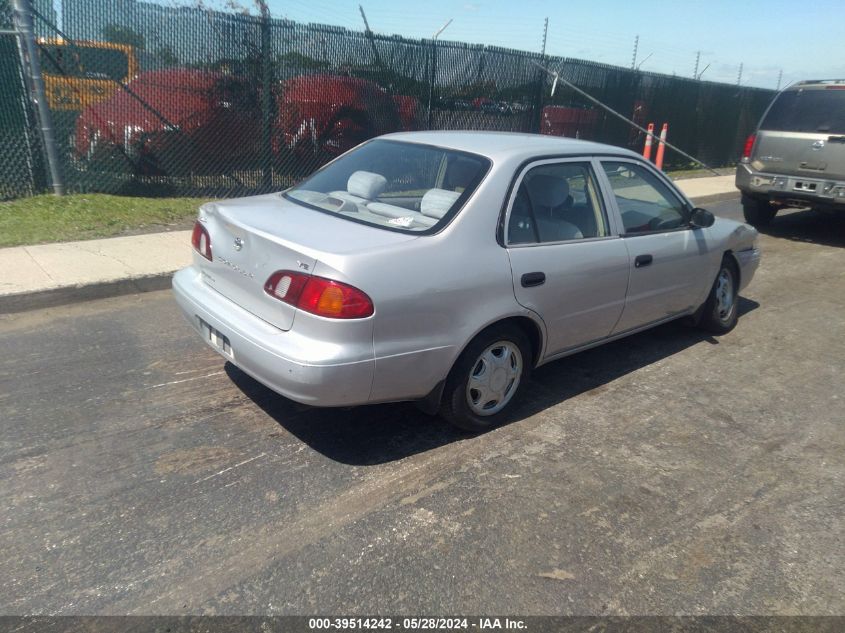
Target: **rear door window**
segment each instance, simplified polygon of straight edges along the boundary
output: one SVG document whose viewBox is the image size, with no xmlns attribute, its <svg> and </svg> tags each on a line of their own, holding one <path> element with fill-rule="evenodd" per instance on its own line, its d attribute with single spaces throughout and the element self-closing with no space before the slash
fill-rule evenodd
<svg viewBox="0 0 845 633">
<path fill-rule="evenodd" d="M 562 162 L 539 165 L 531 168 L 523 175 L 512 204 L 508 219 L 506 240 L 509 245 L 523 244 L 546 243 L 602 237 L 609 235 L 605 214 L 600 199 L 591 166 L 588 162 Z"/>
<path fill-rule="evenodd" d="M 845 134 L 845 90 L 836 88 L 824 88 L 822 89 L 805 89 L 791 90 L 781 93 L 774 102 L 760 125 L 760 129 L 769 131 L 816 132 L 836 134 Z"/>
</svg>

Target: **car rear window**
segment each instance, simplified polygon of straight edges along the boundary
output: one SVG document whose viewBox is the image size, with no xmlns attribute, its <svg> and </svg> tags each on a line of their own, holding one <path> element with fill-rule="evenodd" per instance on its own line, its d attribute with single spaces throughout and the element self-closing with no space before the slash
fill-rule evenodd
<svg viewBox="0 0 845 633">
<path fill-rule="evenodd" d="M 347 219 L 398 231 L 420 233 L 435 232 L 453 217 L 476 188 L 488 170 L 491 161 L 478 155 L 421 144 L 386 140 L 375 140 L 358 147 L 334 161 L 285 193 L 287 198 L 315 209 L 339 215 Z"/>
<path fill-rule="evenodd" d="M 782 92 L 775 100 L 760 126 L 760 130 L 803 132 L 818 132 L 838 134 L 845 134 L 845 89 L 799 89 Z"/>
</svg>

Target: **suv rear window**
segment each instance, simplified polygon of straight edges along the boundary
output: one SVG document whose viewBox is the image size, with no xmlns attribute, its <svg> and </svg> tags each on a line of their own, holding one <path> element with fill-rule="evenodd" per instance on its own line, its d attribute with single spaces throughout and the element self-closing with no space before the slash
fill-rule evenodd
<svg viewBox="0 0 845 633">
<path fill-rule="evenodd" d="M 840 134 L 845 133 L 845 89 L 799 89 L 782 92 L 775 100 L 760 126 L 760 130 L 802 132 L 818 132 Z"/>
</svg>

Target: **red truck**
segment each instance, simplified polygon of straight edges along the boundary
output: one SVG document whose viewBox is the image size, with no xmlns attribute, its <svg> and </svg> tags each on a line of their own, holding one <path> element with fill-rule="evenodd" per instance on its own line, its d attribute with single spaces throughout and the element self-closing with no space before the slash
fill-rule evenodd
<svg viewBox="0 0 845 633">
<path fill-rule="evenodd" d="M 595 137 L 598 120 L 598 111 L 575 107 L 559 106 L 545 106 L 542 111 L 540 126 L 540 133 L 542 134 L 575 138 L 591 139 Z"/>
<path fill-rule="evenodd" d="M 105 101 L 84 108 L 77 120 L 74 142 L 77 157 L 90 161 L 107 158 L 124 158 L 134 165 L 135 171 L 147 174 L 160 174 L 216 171 L 226 166 L 247 164 L 257 156 L 260 140 L 260 108 L 256 91 L 243 78 L 212 72 L 181 68 L 143 72 Z"/>
<path fill-rule="evenodd" d="M 279 133 L 279 151 L 283 146 L 297 154 L 326 152 L 329 156 L 339 155 L 365 140 L 386 133 L 419 129 L 422 116 L 422 108 L 418 99 L 408 96 L 392 96 L 370 80 L 338 75 L 319 74 L 292 78 L 282 83 L 278 94 L 279 114 L 276 128 Z"/>
<path fill-rule="evenodd" d="M 106 101 L 85 108 L 77 119 L 74 146 L 77 159 L 91 161 L 106 157 L 128 160 L 136 173 L 148 174 L 217 173 L 226 168 L 248 169 L 255 166 L 260 155 L 261 115 L 259 92 L 255 85 L 244 78 L 216 72 L 176 68 L 141 73 Z M 396 131 L 420 129 L 422 108 L 418 99 L 407 96 L 392 96 L 371 81 L 346 76 L 319 74 L 292 78 L 280 83 L 274 91 L 274 101 L 277 105 L 273 149 L 277 156 L 289 151 L 297 155 L 335 156 L 374 136 Z"/>
</svg>

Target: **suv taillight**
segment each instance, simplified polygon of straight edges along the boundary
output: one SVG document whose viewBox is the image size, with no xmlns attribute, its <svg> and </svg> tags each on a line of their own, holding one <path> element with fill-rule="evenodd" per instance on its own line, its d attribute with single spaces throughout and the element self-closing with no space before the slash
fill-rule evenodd
<svg viewBox="0 0 845 633">
<path fill-rule="evenodd" d="M 743 162 L 747 162 L 750 158 L 756 139 L 756 133 L 751 133 L 747 138 L 743 149 L 742 158 Z"/>
<path fill-rule="evenodd" d="M 196 221 L 193 229 L 191 241 L 193 247 L 197 252 L 210 261 L 212 261 L 212 252 L 210 236 L 204 226 L 198 221 Z"/>
<path fill-rule="evenodd" d="M 328 318 L 349 319 L 370 317 L 374 312 L 373 303 L 365 293 L 350 285 L 320 277 L 307 275 L 297 272 L 283 270 L 273 273 L 264 284 L 265 293 L 284 302 L 311 313 Z"/>
</svg>

